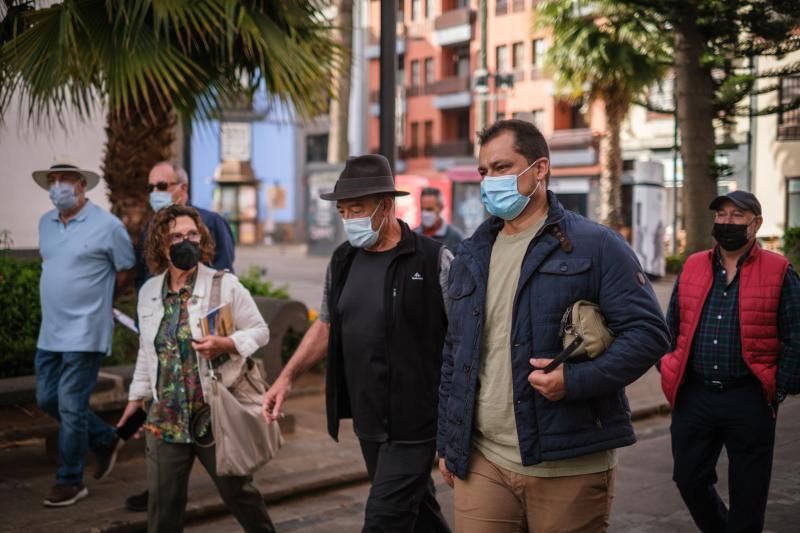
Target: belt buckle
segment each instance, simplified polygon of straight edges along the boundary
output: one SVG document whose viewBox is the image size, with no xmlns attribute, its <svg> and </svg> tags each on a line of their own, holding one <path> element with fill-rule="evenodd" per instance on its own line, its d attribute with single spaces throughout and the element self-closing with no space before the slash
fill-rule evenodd
<svg viewBox="0 0 800 533">
<path fill-rule="evenodd" d="M 716 392 L 723 392 L 726 388 L 722 381 L 716 380 L 709 380 L 708 383 L 711 389 Z"/>
</svg>

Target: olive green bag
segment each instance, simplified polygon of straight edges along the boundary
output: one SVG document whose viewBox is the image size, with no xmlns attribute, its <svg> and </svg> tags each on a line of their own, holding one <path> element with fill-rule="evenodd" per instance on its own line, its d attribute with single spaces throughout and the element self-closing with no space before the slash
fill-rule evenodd
<svg viewBox="0 0 800 533">
<path fill-rule="evenodd" d="M 560 330 L 559 334 L 562 338 L 563 349 L 544 369 L 545 373 L 553 370 L 568 358 L 595 358 L 601 355 L 610 346 L 614 339 L 613 333 L 608 329 L 606 320 L 598 305 L 587 300 L 578 300 L 567 308 L 561 320 Z"/>
</svg>

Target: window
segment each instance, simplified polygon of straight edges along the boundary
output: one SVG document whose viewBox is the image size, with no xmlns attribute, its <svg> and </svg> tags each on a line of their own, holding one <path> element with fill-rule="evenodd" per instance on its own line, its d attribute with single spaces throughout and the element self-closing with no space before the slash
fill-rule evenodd
<svg viewBox="0 0 800 533">
<path fill-rule="evenodd" d="M 508 61 L 508 49 L 506 45 L 501 45 L 496 48 L 496 73 L 504 73 L 508 72 L 509 68 Z"/>
<path fill-rule="evenodd" d="M 328 156 L 328 143 L 329 135 L 326 133 L 322 134 L 306 135 L 306 162 L 327 162 Z"/>
<path fill-rule="evenodd" d="M 788 111 L 780 111 L 777 118 L 778 122 L 777 135 L 777 140 L 800 140 L 800 108 L 796 108 Z M 779 93 L 779 99 L 780 105 L 785 106 L 790 104 L 800 98 L 800 74 L 795 76 L 783 77 L 780 80 Z"/>
<path fill-rule="evenodd" d="M 410 135 L 410 146 L 415 149 L 418 145 L 419 133 L 419 122 L 411 122 Z"/>
<path fill-rule="evenodd" d="M 433 121 L 424 121 L 424 146 L 429 147 L 433 145 Z"/>
<path fill-rule="evenodd" d="M 435 81 L 434 72 L 434 62 L 433 58 L 426 58 L 425 61 L 424 85 L 427 86 L 431 84 Z"/>
<path fill-rule="evenodd" d="M 507 0 L 496 0 L 496 5 L 495 14 L 498 15 L 504 15 L 508 13 L 508 4 Z"/>
<path fill-rule="evenodd" d="M 547 51 L 547 46 L 545 40 L 540 38 L 533 40 L 532 47 L 532 66 L 533 66 L 539 69 L 543 68 L 544 61 L 544 57 Z"/>
<path fill-rule="evenodd" d="M 495 121 L 505 120 L 505 112 L 503 112 L 497 111 L 495 114 Z"/>
<path fill-rule="evenodd" d="M 419 60 L 411 60 L 410 84 L 411 88 L 420 86 L 420 67 Z"/>
<path fill-rule="evenodd" d="M 529 112 L 512 112 L 512 118 L 527 121 L 533 124 L 541 130 L 543 126 L 544 113 L 542 109 L 536 109 Z"/>
<path fill-rule="evenodd" d="M 512 11 L 515 12 L 520 12 L 525 10 L 525 6 L 526 0 L 513 0 L 512 5 Z"/>
<path fill-rule="evenodd" d="M 420 19 L 422 14 L 422 0 L 411 0 L 411 21 L 415 21 Z"/>
<path fill-rule="evenodd" d="M 787 180 L 787 203 L 786 228 L 800 227 L 800 176 L 796 177 L 792 177 Z"/>
<path fill-rule="evenodd" d="M 517 42 L 512 45 L 512 67 L 514 71 L 519 70 L 523 68 L 524 58 L 524 44 L 521 42 Z"/>
<path fill-rule="evenodd" d="M 435 0 L 426 0 L 426 18 L 430 19 L 434 18 L 434 16 Z"/>
</svg>

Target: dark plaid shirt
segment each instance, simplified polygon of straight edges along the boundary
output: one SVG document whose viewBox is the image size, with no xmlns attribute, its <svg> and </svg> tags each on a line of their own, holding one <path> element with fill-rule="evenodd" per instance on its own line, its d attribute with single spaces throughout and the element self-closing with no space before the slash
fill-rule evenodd
<svg viewBox="0 0 800 533">
<path fill-rule="evenodd" d="M 727 284 L 727 273 L 718 250 L 714 266 L 714 282 L 704 304 L 703 312 L 693 339 L 690 356 L 691 369 L 709 379 L 725 381 L 748 375 L 749 370 L 742 356 L 739 314 L 739 272 L 741 265 L 749 254 L 745 254 L 738 262 L 736 275 L 731 283 Z M 788 268 L 781 291 L 778 314 L 778 326 L 779 336 L 783 344 L 778 365 L 777 389 L 786 393 L 795 394 L 800 392 L 800 280 L 794 269 Z M 679 327 L 678 276 L 668 309 L 667 319 L 672 337 L 672 350 L 674 350 Z"/>
</svg>

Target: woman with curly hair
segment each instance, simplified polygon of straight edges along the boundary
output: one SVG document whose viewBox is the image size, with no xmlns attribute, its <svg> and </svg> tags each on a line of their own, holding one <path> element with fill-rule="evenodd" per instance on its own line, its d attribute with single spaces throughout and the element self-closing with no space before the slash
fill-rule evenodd
<svg viewBox="0 0 800 533">
<path fill-rule="evenodd" d="M 183 530 L 189 475 L 196 456 L 215 483 L 224 502 L 246 532 L 275 532 L 261 495 L 252 482 L 252 476 L 219 476 L 216 472 L 216 460 L 210 425 L 198 423 L 208 411 L 206 400 L 212 387 L 206 369 L 210 363 L 220 368 L 224 386 L 226 377 L 237 376 L 249 357 L 269 340 L 269 331 L 251 295 L 231 273 L 225 273 L 219 281 L 219 304 L 231 306 L 234 333 L 229 336 L 203 335 L 199 321 L 209 310 L 216 271 L 204 265 L 213 258 L 214 244 L 196 209 L 175 205 L 160 210 L 152 220 L 145 243 L 145 257 L 150 271 L 157 275 L 147 281 L 139 293 L 138 306 L 140 346 L 135 370 L 129 393 L 129 402 L 121 419 L 121 425 L 148 400 L 147 424 L 148 530 L 152 532 L 178 532 Z"/>
</svg>

